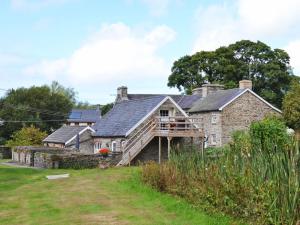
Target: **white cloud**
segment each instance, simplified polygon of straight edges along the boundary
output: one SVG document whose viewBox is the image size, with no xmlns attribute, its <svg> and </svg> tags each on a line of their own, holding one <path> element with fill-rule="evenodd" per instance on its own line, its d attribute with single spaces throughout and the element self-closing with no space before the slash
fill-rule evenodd
<svg viewBox="0 0 300 225">
<path fill-rule="evenodd" d="M 293 67 L 294 73 L 299 76 L 300 74 L 300 39 L 298 40 L 292 41 L 284 48 L 288 53 L 291 58 L 291 64 Z"/>
<path fill-rule="evenodd" d="M 227 45 L 231 43 L 240 38 L 241 34 L 239 27 L 239 22 L 234 19 L 228 6 L 224 4 L 218 5 L 211 5 L 207 7 L 199 7 L 196 13 L 196 25 L 195 29 L 199 31 L 198 36 L 195 41 L 193 49 L 193 52 L 201 50 L 213 50 L 223 45 Z"/>
<path fill-rule="evenodd" d="M 299 29 L 296 29 L 300 21 L 300 16 L 299 12 L 300 8 L 300 0 L 239 0 L 236 2 L 231 2 L 230 4 L 222 3 L 205 7 L 201 6 L 200 7 L 196 14 L 196 29 L 199 31 L 192 51 L 207 50 L 211 50 L 223 45 L 226 45 L 241 39 L 248 39 L 255 40 L 259 39 L 264 40 L 278 39 L 282 37 L 286 38 L 297 33 Z"/>
<path fill-rule="evenodd" d="M 73 0 L 11 0 L 11 7 L 17 10 L 36 10 L 52 5 L 56 5 L 63 4 Z"/>
<path fill-rule="evenodd" d="M 238 5 L 238 10 L 239 16 L 243 26 L 252 32 L 258 33 L 259 32 L 268 35 L 279 35 L 291 29 L 292 27 L 300 22 L 299 10 L 300 10 L 300 0 L 244 0 L 239 0 Z"/>
<path fill-rule="evenodd" d="M 99 32 L 90 37 L 80 48 L 74 51 L 70 57 L 53 60 L 44 60 L 34 65 L 30 66 L 24 69 L 25 74 L 32 75 L 41 76 L 45 75 L 52 79 L 60 78 L 63 76 L 68 80 L 76 84 L 80 83 L 113 82 L 117 80 L 120 82 L 135 79 L 141 81 L 146 78 L 166 77 L 169 72 L 169 65 L 163 58 L 158 55 L 158 50 L 166 44 L 175 38 L 175 32 L 170 28 L 166 26 L 158 26 L 147 33 L 139 34 L 129 27 L 121 23 L 115 23 L 117 24 L 103 25 Z"/>
</svg>

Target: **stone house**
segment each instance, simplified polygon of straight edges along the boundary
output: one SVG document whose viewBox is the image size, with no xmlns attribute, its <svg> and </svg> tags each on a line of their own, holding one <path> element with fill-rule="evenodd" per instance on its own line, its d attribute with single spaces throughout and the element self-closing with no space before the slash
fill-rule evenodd
<svg viewBox="0 0 300 225">
<path fill-rule="evenodd" d="M 271 114 L 280 115 L 281 111 L 272 105 L 252 91 L 252 82 L 248 80 L 242 80 L 239 84 L 239 88 L 223 90 L 223 86 L 220 85 L 208 84 L 194 90 L 193 94 L 201 96 L 201 99 L 195 102 L 188 112 L 190 116 L 197 117 L 202 121 L 204 132 L 207 139 L 206 146 L 214 146 L 219 147 L 230 142 L 232 132 L 238 130 L 244 130 L 249 128 L 251 122 L 261 120 L 266 116 Z"/>
<path fill-rule="evenodd" d="M 252 91 L 252 81 L 242 80 L 238 88 L 224 90 L 223 85 L 213 84 L 206 84 L 201 87 L 194 89 L 192 95 L 143 94 L 129 94 L 127 87 L 123 86 L 117 89 L 117 95 L 114 107 L 102 118 L 97 121 L 91 129 L 93 130 L 90 134 L 89 152 L 97 153 L 102 148 L 108 148 L 112 151 L 122 153 L 122 159 L 118 165 L 125 165 L 132 162 L 152 160 L 160 162 L 169 158 L 171 146 L 177 146 L 183 143 L 191 143 L 198 144 L 201 149 L 212 146 L 219 147 L 229 142 L 232 131 L 248 129 L 251 122 L 262 119 L 269 114 L 279 115 L 281 111 L 269 103 Z"/>
<path fill-rule="evenodd" d="M 195 122 L 191 121 L 188 115 L 176 101 L 172 97 L 163 95 L 140 96 L 136 96 L 136 99 L 121 99 L 124 97 L 124 87 L 122 87 L 123 94 L 113 107 L 93 128 L 96 131 L 92 134 L 94 142 L 94 148 L 96 153 L 100 148 L 109 148 L 114 152 L 122 152 L 123 158 L 118 165 L 125 165 L 129 163 L 133 160 L 137 161 L 151 160 L 161 162 L 169 157 L 171 145 L 178 143 L 180 138 L 187 137 L 202 140 L 203 134 Z"/>
<path fill-rule="evenodd" d="M 65 125 L 60 128 L 51 134 L 43 140 L 44 146 L 50 147 L 63 148 L 76 149 L 80 152 L 84 153 L 88 153 L 92 154 L 94 151 L 91 135 L 94 131 L 91 127 L 87 126 L 65 126 Z"/>
</svg>

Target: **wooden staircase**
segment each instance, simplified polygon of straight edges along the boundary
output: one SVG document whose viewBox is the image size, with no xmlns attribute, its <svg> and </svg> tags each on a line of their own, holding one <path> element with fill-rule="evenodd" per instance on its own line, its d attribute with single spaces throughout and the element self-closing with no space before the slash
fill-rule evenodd
<svg viewBox="0 0 300 225">
<path fill-rule="evenodd" d="M 152 119 L 149 121 L 136 132 L 131 138 L 126 141 L 125 147 L 123 151 L 123 155 L 122 159 L 117 165 L 117 166 L 128 165 L 135 156 L 155 137 L 154 132 L 153 132 L 156 127 L 155 121 Z"/>
<path fill-rule="evenodd" d="M 135 132 L 125 143 L 124 147 L 122 151 L 122 157 L 121 161 L 116 166 L 122 166 L 130 164 L 131 160 L 135 158 L 142 150 L 155 136 L 172 138 L 173 137 L 204 137 L 202 126 L 198 126 L 202 123 L 194 120 L 199 118 L 185 117 L 155 117 L 150 119 Z"/>
</svg>

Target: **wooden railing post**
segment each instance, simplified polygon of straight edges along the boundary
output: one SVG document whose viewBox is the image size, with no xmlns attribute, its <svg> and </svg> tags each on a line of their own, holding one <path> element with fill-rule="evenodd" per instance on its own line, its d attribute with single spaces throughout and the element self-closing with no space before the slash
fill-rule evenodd
<svg viewBox="0 0 300 225">
<path fill-rule="evenodd" d="M 167 137 L 168 143 L 168 160 L 170 157 L 170 144 L 171 138 L 169 137 Z"/>
<path fill-rule="evenodd" d="M 161 138 L 159 135 L 159 164 L 161 164 Z"/>
</svg>

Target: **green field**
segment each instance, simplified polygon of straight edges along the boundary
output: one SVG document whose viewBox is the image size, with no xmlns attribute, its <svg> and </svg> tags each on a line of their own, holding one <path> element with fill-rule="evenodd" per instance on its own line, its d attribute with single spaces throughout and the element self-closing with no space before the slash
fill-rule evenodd
<svg viewBox="0 0 300 225">
<path fill-rule="evenodd" d="M 87 170 L 43 170 L 23 168 L 16 168 L 0 165 L 0 224 L 19 224 L 102 224 L 173 224 L 233 224 L 230 219 L 222 216 L 210 216 L 200 212 L 184 201 L 170 196 L 166 194 L 159 193 L 145 186 L 139 182 L 138 175 L 139 168 L 115 168 L 104 170 L 97 169 Z M 45 175 L 61 174 L 62 173 L 69 173 L 71 178 L 56 180 L 46 180 Z"/>
</svg>

